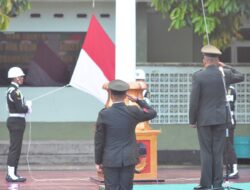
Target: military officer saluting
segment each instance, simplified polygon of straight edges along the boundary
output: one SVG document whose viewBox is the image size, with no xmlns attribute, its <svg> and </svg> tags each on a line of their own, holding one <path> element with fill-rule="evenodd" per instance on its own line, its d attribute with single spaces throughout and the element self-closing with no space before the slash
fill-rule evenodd
<svg viewBox="0 0 250 190">
<path fill-rule="evenodd" d="M 219 189 L 223 189 L 222 185 L 223 179 L 223 164 L 222 160 L 227 126 L 231 125 L 230 114 L 227 109 L 226 94 L 226 88 L 231 84 L 240 82 L 244 80 L 244 75 L 233 68 L 219 61 L 219 56 L 221 55 L 221 51 L 213 45 L 206 45 L 201 50 L 203 57 L 203 63 L 204 69 L 193 74 L 192 87 L 190 98 L 189 117 L 189 121 L 192 127 L 196 127 L 197 130 L 200 148 L 201 166 L 201 172 L 200 185 L 194 188 L 194 190 L 202 190 L 214 188 Z"/>
<path fill-rule="evenodd" d="M 134 97 L 127 95 L 127 91 L 129 90 L 129 84 L 121 80 L 114 80 L 109 83 L 108 87 L 111 97 L 113 103 L 111 107 L 100 111 L 98 117 L 96 124 L 95 139 L 95 158 L 96 168 L 98 172 L 104 171 L 104 176 L 105 190 L 133 190 L 133 181 L 135 166 L 138 162 L 138 146 L 136 142 L 136 138 L 135 129 L 137 124 L 144 121 L 147 121 L 156 117 L 156 111 L 143 100 L 140 100 Z M 139 105 L 126 105 L 125 100 L 126 96 L 131 101 L 136 103 Z"/>
<path fill-rule="evenodd" d="M 24 98 L 20 90 L 19 91 L 19 86 L 23 84 L 25 75 L 23 71 L 18 67 L 11 67 L 8 72 L 8 78 L 11 79 L 11 83 L 7 91 L 7 103 L 9 114 L 7 121 L 7 127 L 9 131 L 10 141 L 9 151 L 7 161 L 8 168 L 8 172 L 6 176 L 6 182 L 23 182 L 27 179 L 18 175 L 17 174 L 17 169 L 22 147 L 23 136 L 26 124 L 25 117 L 27 114 L 31 113 L 32 109 L 31 108 L 33 102 L 29 101 L 24 102 Z"/>
</svg>

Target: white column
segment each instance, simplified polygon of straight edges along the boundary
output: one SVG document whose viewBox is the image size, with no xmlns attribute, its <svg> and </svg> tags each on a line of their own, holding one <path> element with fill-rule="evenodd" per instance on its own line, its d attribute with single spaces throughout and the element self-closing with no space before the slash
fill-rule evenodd
<svg viewBox="0 0 250 190">
<path fill-rule="evenodd" d="M 116 37 L 115 41 L 116 47 L 116 79 L 120 79 L 125 81 L 127 82 L 131 82 L 135 80 L 136 57 L 136 0 L 116 0 Z"/>
</svg>

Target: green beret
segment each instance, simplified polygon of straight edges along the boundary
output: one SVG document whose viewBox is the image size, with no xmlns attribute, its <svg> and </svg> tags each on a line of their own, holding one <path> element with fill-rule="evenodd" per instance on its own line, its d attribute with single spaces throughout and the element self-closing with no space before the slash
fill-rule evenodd
<svg viewBox="0 0 250 190">
<path fill-rule="evenodd" d="M 111 91 L 123 92 L 128 90 L 129 88 L 129 84 L 124 81 L 117 79 L 116 80 L 112 80 L 108 85 L 108 89 L 113 90 Z"/>
</svg>

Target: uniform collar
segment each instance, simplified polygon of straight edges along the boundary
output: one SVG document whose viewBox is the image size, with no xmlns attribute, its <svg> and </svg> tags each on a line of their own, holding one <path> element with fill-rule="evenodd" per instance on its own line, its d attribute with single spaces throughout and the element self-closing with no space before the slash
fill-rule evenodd
<svg viewBox="0 0 250 190">
<path fill-rule="evenodd" d="M 216 66 L 218 65 L 212 64 L 206 67 L 208 68 L 205 69 L 219 68 Z"/>
<path fill-rule="evenodd" d="M 19 86 L 17 83 L 13 82 L 10 83 L 18 88 Z"/>
<path fill-rule="evenodd" d="M 121 101 L 122 102 L 115 102 L 111 105 L 114 106 L 118 106 L 125 105 L 125 102 Z"/>
</svg>

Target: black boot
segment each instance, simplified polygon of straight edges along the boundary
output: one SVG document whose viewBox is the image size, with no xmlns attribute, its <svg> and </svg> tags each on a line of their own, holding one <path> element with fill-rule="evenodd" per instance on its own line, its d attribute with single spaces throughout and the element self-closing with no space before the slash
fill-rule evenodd
<svg viewBox="0 0 250 190">
<path fill-rule="evenodd" d="M 18 177 L 16 178 L 18 179 L 14 179 L 12 178 L 8 175 L 6 175 L 6 181 L 9 182 L 25 182 L 26 180 L 26 178 Z"/>
<path fill-rule="evenodd" d="M 228 174 L 228 175 L 233 172 L 233 165 L 232 164 L 229 164 L 225 165 L 226 174 L 222 177 L 225 179 L 229 176 L 225 175 Z"/>
<path fill-rule="evenodd" d="M 22 177 L 17 174 L 17 167 L 18 169 L 17 165 L 14 170 L 14 174 L 21 180 L 24 180 L 21 182 L 25 182 L 26 180 L 26 178 Z"/>
<path fill-rule="evenodd" d="M 230 179 L 238 179 L 239 178 L 239 174 L 237 166 L 237 164 L 233 164 L 232 166 L 232 170 L 228 177 Z"/>
</svg>

